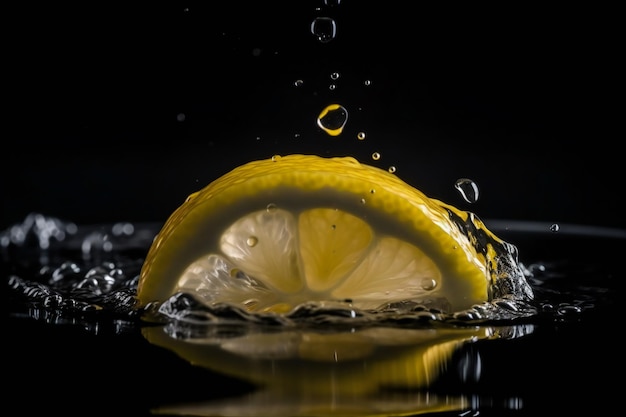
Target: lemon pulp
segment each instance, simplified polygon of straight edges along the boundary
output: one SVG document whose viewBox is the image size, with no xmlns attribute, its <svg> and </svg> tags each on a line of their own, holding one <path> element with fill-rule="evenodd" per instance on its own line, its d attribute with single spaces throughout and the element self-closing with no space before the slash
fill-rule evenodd
<svg viewBox="0 0 626 417">
<path fill-rule="evenodd" d="M 250 162 L 234 169 L 190 196 L 168 219 L 151 246 L 141 272 L 137 295 L 141 305 L 165 300 L 178 292 L 190 292 L 205 303 L 232 303 L 251 311 L 268 311 L 284 313 L 307 301 L 347 301 L 357 308 L 374 309 L 394 301 L 439 299 L 453 312 L 488 300 L 492 277 L 487 266 L 491 245 L 480 246 L 458 224 L 468 219 L 468 213 L 428 197 L 389 172 L 359 162 L 353 158 L 295 154 Z M 482 229 L 492 242 L 500 242 L 490 231 Z"/>
</svg>

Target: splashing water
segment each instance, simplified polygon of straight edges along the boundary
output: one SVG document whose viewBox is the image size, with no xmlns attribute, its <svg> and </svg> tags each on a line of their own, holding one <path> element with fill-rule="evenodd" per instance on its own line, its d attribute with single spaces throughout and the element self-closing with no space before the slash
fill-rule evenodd
<svg viewBox="0 0 626 417">
<path fill-rule="evenodd" d="M 9 288 L 16 297 L 15 301 L 18 314 L 45 315 L 56 320 L 63 316 L 86 315 L 97 317 L 116 317 L 131 321 L 147 317 L 151 320 L 165 318 L 202 323 L 209 323 L 223 320 L 265 324 L 324 323 L 418 323 L 444 321 L 472 323 L 529 318 L 549 313 L 561 318 L 590 309 L 595 302 L 580 294 L 574 301 L 565 301 L 557 290 L 546 292 L 547 277 L 560 274 L 534 262 L 529 267 L 517 262 L 517 247 L 505 242 L 497 249 L 502 253 L 496 267 L 490 272 L 495 276 L 509 275 L 511 279 L 494 279 L 498 284 L 491 288 L 492 301 L 477 305 L 467 310 L 448 313 L 434 300 L 422 303 L 405 301 L 388 304 L 376 310 L 362 310 L 352 307 L 350 300 L 336 303 L 306 303 L 282 317 L 272 314 L 249 313 L 238 307 L 223 305 L 209 307 L 195 299 L 193 294 L 177 294 L 159 306 L 151 305 L 140 311 L 136 307 L 135 297 L 139 272 L 145 255 L 159 228 L 156 224 L 119 223 L 107 225 L 80 227 L 73 223 L 35 213 L 28 216 L 22 223 L 13 225 L 0 234 L 1 247 Z M 467 221 L 455 220 L 460 229 L 479 245 L 485 244 L 485 237 L 475 216 L 470 216 Z M 551 299 L 533 299 L 533 290 L 527 283 L 540 284 L 539 294 L 558 296 L 558 301 Z M 254 236 L 250 236 L 250 244 L 254 244 Z"/>
</svg>

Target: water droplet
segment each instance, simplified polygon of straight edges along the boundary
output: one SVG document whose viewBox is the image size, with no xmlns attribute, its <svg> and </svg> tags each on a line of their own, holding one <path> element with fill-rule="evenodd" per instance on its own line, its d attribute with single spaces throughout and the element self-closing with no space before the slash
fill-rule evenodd
<svg viewBox="0 0 626 417">
<path fill-rule="evenodd" d="M 393 173 L 397 172 L 396 171 L 396 167 L 395 166 L 391 166 L 388 168 L 388 172 Z"/>
<path fill-rule="evenodd" d="M 371 157 L 372 157 L 372 159 L 377 161 L 378 160 L 381 158 L 381 154 L 378 152 L 374 152 Z"/>
<path fill-rule="evenodd" d="M 340 76 L 341 75 L 337 72 L 333 72 L 330 76 L 331 79 L 333 80 L 337 80 Z"/>
<path fill-rule="evenodd" d="M 560 226 L 557 224 L 552 224 L 550 227 L 550 231 L 553 232 L 558 232 L 560 230 Z"/>
<path fill-rule="evenodd" d="M 338 104 L 331 104 L 322 110 L 317 119 L 317 125 L 327 133 L 332 136 L 337 136 L 341 134 L 346 124 L 348 117 L 348 112 L 344 107 Z"/>
<path fill-rule="evenodd" d="M 336 230 L 336 226 L 334 223 L 332 226 L 331 224 L 331 229 L 334 230 Z"/>
<path fill-rule="evenodd" d="M 329 90 L 333 91 L 334 90 L 336 89 L 336 85 L 334 84 L 330 84 L 329 86 Z"/>
<path fill-rule="evenodd" d="M 186 118 L 186 115 L 183 113 L 178 113 L 176 117 L 178 122 L 184 122 Z"/>
<path fill-rule="evenodd" d="M 361 198 L 360 201 L 361 204 L 365 204 L 366 202 L 365 198 Z"/>
<path fill-rule="evenodd" d="M 476 183 L 470 179 L 464 178 L 460 178 L 455 182 L 455 187 L 460 193 L 465 200 L 469 203 L 474 203 L 478 201 L 479 193 L 478 187 Z"/>
<path fill-rule="evenodd" d="M 357 139 L 360 140 L 364 140 L 366 137 L 366 133 L 364 132 L 359 132 L 357 135 Z"/>
<path fill-rule="evenodd" d="M 278 162 L 281 158 L 281 156 L 279 155 L 273 155 L 271 158 L 272 161 L 274 162 Z"/>
<path fill-rule="evenodd" d="M 371 84 L 371 80 L 365 80 L 364 83 L 365 86 L 370 86 Z"/>
<path fill-rule="evenodd" d="M 301 87 L 304 83 L 305 82 L 301 79 L 297 79 L 294 83 L 294 86 L 297 87 Z"/>
<path fill-rule="evenodd" d="M 274 203 L 269 203 L 266 207 L 266 211 L 269 212 L 275 211 L 277 209 L 277 205 Z"/>
<path fill-rule="evenodd" d="M 420 283 L 422 289 L 429 291 L 433 290 L 437 285 L 437 281 L 431 278 L 425 278 L 427 277 L 423 278 L 422 279 Z"/>
<path fill-rule="evenodd" d="M 257 245 L 258 241 L 258 238 L 255 236 L 249 236 L 246 241 L 246 243 L 249 247 L 253 247 Z"/>
<path fill-rule="evenodd" d="M 374 189 L 370 189 L 370 193 L 373 194 L 377 191 Z"/>
<path fill-rule="evenodd" d="M 332 18 L 326 17 L 316 17 L 311 24 L 311 33 L 316 36 L 319 41 L 323 43 L 327 43 L 334 39 L 336 35 L 336 22 Z"/>
</svg>

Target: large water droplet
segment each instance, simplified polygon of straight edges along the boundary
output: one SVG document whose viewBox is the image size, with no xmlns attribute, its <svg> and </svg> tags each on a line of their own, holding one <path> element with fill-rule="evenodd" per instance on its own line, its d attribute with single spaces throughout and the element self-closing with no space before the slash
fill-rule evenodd
<svg viewBox="0 0 626 417">
<path fill-rule="evenodd" d="M 327 43 L 334 39 L 336 35 L 336 22 L 332 18 L 326 17 L 316 17 L 311 24 L 311 33 L 316 36 L 319 41 L 323 43 Z"/>
<path fill-rule="evenodd" d="M 331 136 L 337 136 L 341 134 L 346 124 L 348 117 L 348 112 L 344 107 L 338 104 L 331 104 L 322 110 L 317 119 L 318 126 Z"/>
<path fill-rule="evenodd" d="M 455 187 L 460 193 L 465 200 L 469 203 L 474 203 L 478 201 L 479 193 L 478 187 L 476 183 L 470 179 L 464 178 L 460 178 L 455 182 Z"/>
</svg>

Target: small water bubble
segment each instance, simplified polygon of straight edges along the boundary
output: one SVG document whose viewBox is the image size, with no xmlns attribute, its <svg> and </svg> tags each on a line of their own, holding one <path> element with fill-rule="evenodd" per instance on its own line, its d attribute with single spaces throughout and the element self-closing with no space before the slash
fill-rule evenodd
<svg viewBox="0 0 626 417">
<path fill-rule="evenodd" d="M 330 84 L 329 86 L 329 90 L 333 91 L 334 90 L 336 89 L 336 85 L 334 84 Z"/>
<path fill-rule="evenodd" d="M 370 194 L 375 194 L 376 190 L 374 189 L 370 189 Z"/>
<path fill-rule="evenodd" d="M 294 83 L 294 86 L 297 87 L 301 87 L 304 83 L 305 82 L 301 79 L 297 79 Z"/>
<path fill-rule="evenodd" d="M 273 162 L 277 162 L 280 161 L 281 157 L 280 155 L 273 155 L 271 158 L 271 159 Z"/>
<path fill-rule="evenodd" d="M 421 287 L 421 288 L 427 291 L 430 291 L 436 288 L 437 284 L 437 282 L 435 279 L 423 277 L 420 283 Z"/>
<path fill-rule="evenodd" d="M 357 137 L 358 140 L 364 140 L 366 137 L 366 133 L 364 132 L 358 132 Z"/>
<path fill-rule="evenodd" d="M 121 223 L 115 223 L 112 228 L 112 231 L 113 235 L 117 236 L 121 236 L 123 235 L 127 236 L 131 236 L 134 232 L 135 229 L 133 224 L 131 223 L 119 222 Z"/>
<path fill-rule="evenodd" d="M 246 243 L 249 247 L 253 247 L 257 245 L 258 243 L 258 238 L 255 236 L 249 236 L 246 241 Z"/>
<path fill-rule="evenodd" d="M 393 173 L 397 172 L 396 171 L 396 167 L 395 166 L 391 166 L 388 168 L 388 172 Z"/>
<path fill-rule="evenodd" d="M 371 80 L 367 79 L 369 80 L 365 80 L 364 83 L 365 86 L 370 86 L 371 84 Z"/>
<path fill-rule="evenodd" d="M 320 42 L 324 43 L 328 43 L 336 37 L 336 23 L 333 18 L 327 17 L 317 17 L 312 21 L 310 28 L 311 32 Z"/>
<path fill-rule="evenodd" d="M 266 207 L 266 211 L 268 212 L 272 212 L 276 210 L 277 210 L 277 205 L 274 203 L 269 203 Z"/>
<path fill-rule="evenodd" d="M 557 314 L 563 316 L 576 315 L 582 312 L 582 309 L 578 306 L 565 303 L 563 303 L 558 306 L 556 310 Z"/>
<path fill-rule="evenodd" d="M 373 152 L 371 156 L 373 160 L 377 161 L 378 160 L 381 158 L 381 154 L 378 152 Z"/>
<path fill-rule="evenodd" d="M 340 76 L 341 75 L 337 72 L 333 72 L 332 74 L 331 72 L 330 78 L 333 80 L 337 80 Z"/>
<path fill-rule="evenodd" d="M 455 187 L 460 193 L 466 202 L 471 203 L 477 203 L 479 195 L 479 191 L 478 187 L 476 183 L 470 179 L 466 178 L 459 178 L 455 183 Z"/>
<path fill-rule="evenodd" d="M 553 232 L 558 232 L 560 230 L 560 226 L 557 224 L 552 224 L 550 227 L 550 231 Z"/>
<path fill-rule="evenodd" d="M 342 106 L 338 104 L 331 104 L 321 111 L 317 119 L 317 125 L 328 134 L 332 136 L 337 136 L 341 134 L 347 122 L 348 116 L 347 110 Z"/>
</svg>

